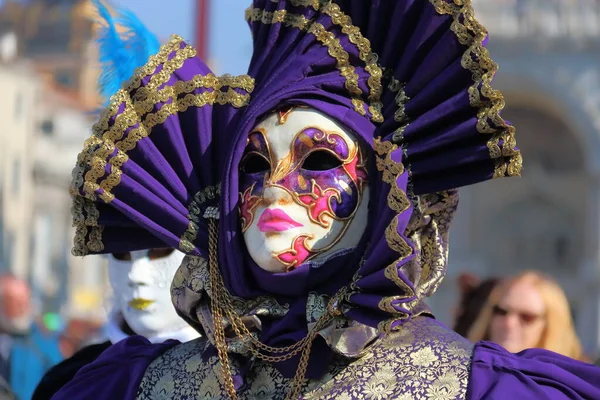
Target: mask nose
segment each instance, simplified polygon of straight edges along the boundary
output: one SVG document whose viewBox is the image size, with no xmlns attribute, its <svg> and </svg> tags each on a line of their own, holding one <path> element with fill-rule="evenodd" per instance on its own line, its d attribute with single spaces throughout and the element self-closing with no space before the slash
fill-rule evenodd
<svg viewBox="0 0 600 400">
<path fill-rule="evenodd" d="M 141 252 L 132 252 L 132 263 L 131 268 L 128 274 L 128 285 L 134 289 L 134 294 L 137 298 L 139 296 L 139 292 L 142 287 L 148 286 L 148 269 L 149 261 L 148 255 L 146 251 Z"/>
<path fill-rule="evenodd" d="M 265 189 L 263 195 L 263 205 L 267 208 L 274 205 L 283 206 L 293 203 L 292 195 L 286 190 L 278 186 L 269 185 L 265 185 Z"/>
</svg>

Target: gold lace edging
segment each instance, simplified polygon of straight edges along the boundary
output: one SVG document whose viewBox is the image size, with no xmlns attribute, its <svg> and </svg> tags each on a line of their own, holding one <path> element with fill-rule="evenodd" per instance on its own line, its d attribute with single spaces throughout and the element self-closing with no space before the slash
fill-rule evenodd
<svg viewBox="0 0 600 400">
<path fill-rule="evenodd" d="M 87 255 L 90 251 L 99 252 L 104 248 L 102 241 L 102 227 L 98 225 L 99 212 L 93 202 L 96 200 L 95 194 L 86 192 L 85 198 L 80 194 L 85 185 L 84 174 L 93 155 L 94 149 L 101 145 L 106 147 L 102 150 L 108 154 L 114 147 L 103 141 L 103 133 L 109 129 L 109 120 L 118 113 L 121 102 L 122 92 L 120 91 L 111 97 L 108 107 L 103 110 L 97 123 L 93 125 L 91 137 L 86 140 L 82 150 L 78 155 L 76 164 L 72 172 L 72 181 L 70 189 L 73 204 L 72 209 L 73 225 L 76 229 L 72 253 L 77 256 Z M 150 56 L 147 63 L 143 66 L 136 69 L 131 79 L 122 85 L 129 90 L 133 90 L 139 87 L 143 79 L 153 74 L 158 66 L 163 63 L 171 52 L 175 51 L 180 42 L 177 37 L 173 37 L 168 43 L 162 46 L 157 54 Z M 84 218 L 84 210 L 88 211 L 88 217 Z M 123 155 L 118 155 L 120 161 Z M 89 240 L 85 240 L 89 234 Z"/>
<path fill-rule="evenodd" d="M 334 3 L 328 3 L 321 11 L 330 16 L 334 24 L 342 27 L 342 33 L 346 34 L 351 42 L 358 48 L 360 58 L 365 64 L 365 70 L 370 76 L 367 81 L 370 91 L 368 98 L 370 102 L 369 111 L 371 113 L 373 121 L 381 123 L 384 119 L 382 113 L 383 105 L 381 101 L 381 97 L 383 92 L 382 81 L 383 74 L 382 69 L 378 64 L 378 56 L 371 51 L 371 46 L 369 40 L 363 36 L 358 27 L 352 24 L 352 19 L 342 11 L 338 5 Z"/>
<path fill-rule="evenodd" d="M 218 77 L 211 73 L 204 75 L 197 75 L 187 81 L 177 81 L 174 85 L 165 87 L 156 92 L 146 93 L 139 93 L 146 88 L 141 88 L 134 93 L 133 99 L 136 100 L 135 105 L 135 110 L 138 115 L 142 115 L 150 112 L 160 102 L 164 103 L 181 95 L 193 92 L 194 90 L 204 88 L 219 91 L 224 87 L 244 89 L 247 93 L 252 93 L 254 86 L 254 80 L 248 76 L 235 76 L 225 75 Z M 240 94 L 238 97 L 232 96 L 230 100 L 235 107 L 243 107 L 249 100 L 249 94 Z"/>
<path fill-rule="evenodd" d="M 99 212 L 92 201 L 80 196 L 74 197 L 71 211 L 73 218 L 73 225 L 75 228 L 74 246 L 71 253 L 75 256 L 83 256 L 89 254 L 90 251 L 97 252 L 101 252 L 105 246 L 102 243 L 102 235 L 103 227 L 98 224 Z"/>
<path fill-rule="evenodd" d="M 350 95 L 351 101 L 356 111 L 361 115 L 366 115 L 365 104 L 362 98 L 363 93 L 358 84 L 359 77 L 350 61 L 349 53 L 345 51 L 340 41 L 332 32 L 328 32 L 323 25 L 298 14 L 290 13 L 286 10 L 279 10 L 272 12 L 255 8 L 248 8 L 246 12 L 246 19 L 251 22 L 260 22 L 264 24 L 275 24 L 279 23 L 289 27 L 293 27 L 307 32 L 315 36 L 317 40 L 327 47 L 329 55 L 335 59 L 337 68 L 346 80 L 345 86 Z M 381 80 L 383 73 L 377 63 L 378 59 L 376 55 L 371 52 L 370 42 L 361 33 L 358 27 L 354 26 L 350 17 L 341 11 L 339 5 L 329 2 L 318 1 L 293 0 L 292 5 L 297 6 L 312 7 L 329 16 L 334 24 L 341 27 L 342 31 L 359 50 L 359 57 L 365 64 L 365 69 L 370 76 L 367 81 L 370 91 L 368 98 L 370 102 L 368 109 L 371 114 L 371 119 L 376 122 L 383 122 L 381 96 L 383 92 Z"/>
<path fill-rule="evenodd" d="M 474 82 L 469 91 L 470 104 L 478 110 L 478 119 L 477 128 L 480 133 L 493 135 L 487 143 L 491 159 L 495 160 L 494 178 L 509 176 L 520 176 L 522 169 L 522 157 L 520 151 L 516 149 L 515 128 L 507 124 L 500 115 L 500 111 L 504 108 L 505 102 L 501 92 L 492 88 L 491 82 L 498 68 L 497 64 L 492 60 L 487 49 L 482 45 L 488 33 L 484 26 L 476 20 L 471 0 L 455 0 L 451 2 L 443 0 L 429 0 L 439 14 L 452 16 L 451 30 L 455 33 L 460 43 L 468 48 L 463 55 L 461 65 L 472 73 Z M 505 157 L 509 158 L 508 162 L 503 161 Z M 498 143 L 503 140 L 502 148 Z"/>
<path fill-rule="evenodd" d="M 101 189 L 100 198 L 106 202 L 112 201 L 115 197 L 110 191 L 120 183 L 121 175 L 121 168 L 128 159 L 127 152 L 131 151 L 141 139 L 147 137 L 155 126 L 165 122 L 167 118 L 179 112 L 185 112 L 190 106 L 201 107 L 206 105 L 221 104 L 231 104 L 235 107 L 242 107 L 249 102 L 250 95 L 237 93 L 233 88 L 242 88 L 252 91 L 254 82 L 251 78 L 246 76 L 236 77 L 226 75 L 221 78 L 209 74 L 204 76 L 198 75 L 188 81 L 178 81 L 172 86 L 168 86 L 160 90 L 139 95 L 144 99 L 136 103 L 124 90 L 114 99 L 125 105 L 125 109 L 116 119 L 114 125 L 103 135 L 104 139 L 102 146 L 94 152 L 90 162 L 91 168 L 86 175 L 85 190 L 87 194 L 92 194 Z M 154 80 L 156 88 L 167 82 L 173 72 L 182 66 L 184 61 L 197 55 L 194 49 L 188 46 L 180 50 L 175 57 L 165 63 L 161 73 L 167 71 L 169 75 L 162 75 L 160 80 Z M 111 167 L 109 175 L 99 184 L 96 182 L 104 175 L 107 159 L 116 150 L 115 156 L 108 159 Z M 140 123 L 140 116 L 153 109 L 157 104 L 170 101 L 172 102 L 163 105 L 157 112 L 149 114 Z M 200 88 L 214 89 L 213 91 L 196 94 L 188 93 Z M 225 86 L 230 87 L 226 92 L 220 91 Z M 186 93 L 188 94 L 179 100 L 178 96 Z M 129 129 L 127 137 L 123 139 L 125 132 Z M 136 98 L 137 92 L 132 97 Z"/>
<path fill-rule="evenodd" d="M 149 134 L 150 127 L 139 124 L 139 116 L 125 84 L 111 99 L 111 105 L 117 109 L 124 103 L 124 110 L 116 116 L 114 124 L 107 130 L 101 132 L 103 142 L 98 149 L 94 151 L 88 163 L 92 168 L 86 173 L 84 189 L 87 194 L 92 194 L 101 189 L 100 198 L 108 203 L 115 198 L 110 191 L 120 183 L 122 174 L 121 168 L 128 158 L 125 152 L 134 148 L 137 141 Z M 152 76 L 148 85 L 150 92 L 149 97 L 153 98 L 154 90 L 167 82 L 174 72 L 181 67 L 186 60 L 196 56 L 196 51 L 190 46 L 181 47 L 181 38 L 173 37 L 159 52 L 160 56 L 156 60 L 162 64 L 162 69 L 159 73 Z M 98 185 L 98 180 L 105 175 L 106 164 L 110 162 L 110 174 Z M 137 123 L 137 128 L 132 129 L 126 139 L 121 140 L 128 129 L 134 127 Z M 171 60 L 167 59 L 174 49 L 176 54 Z M 108 125 L 108 118 L 106 122 L 102 121 L 102 125 Z M 117 148 L 116 156 L 111 156 Z"/>
<path fill-rule="evenodd" d="M 132 78 L 123 84 L 122 88 L 110 98 L 109 104 L 103 111 L 98 121 L 92 128 L 92 136 L 85 141 L 83 150 L 78 156 L 78 161 L 73 174 L 73 188 L 79 191 L 83 188 L 86 194 L 85 196 L 91 200 L 95 200 L 95 192 L 100 186 L 95 182 L 104 175 L 104 169 L 106 165 L 106 158 L 115 151 L 114 141 L 123 136 L 122 132 L 136 123 L 127 92 L 140 86 L 142 80 L 155 72 L 159 65 L 163 64 L 167 61 L 169 54 L 179 49 L 181 40 L 177 37 L 173 37 L 170 41 L 161 47 L 158 53 L 150 57 L 146 65 L 136 69 Z M 124 154 L 117 153 L 117 164 L 123 162 Z M 118 115 L 120 106 L 125 102 L 125 111 Z M 112 117 L 116 117 L 113 126 L 109 128 L 109 122 Z M 84 172 L 91 164 L 91 168 L 86 174 L 85 181 L 83 176 Z M 110 181 L 114 181 L 115 173 Z M 92 164 L 93 157 L 97 160 Z M 157 84 L 157 78 L 153 82 Z"/>
<path fill-rule="evenodd" d="M 331 0 L 290 0 L 290 3 L 295 6 L 300 7 L 311 7 L 315 10 L 318 11 L 321 5 L 325 3 L 327 3 Z M 280 1 L 278 0 L 270 0 L 273 2 L 277 3 Z"/>
<path fill-rule="evenodd" d="M 396 144 L 376 138 L 374 142 L 374 149 L 377 154 L 376 161 L 376 167 L 382 174 L 382 180 L 390 185 L 387 201 L 389 207 L 397 213 L 386 229 L 385 236 L 388 246 L 400 256 L 387 266 L 384 271 L 385 277 L 395 283 L 404 294 L 399 296 L 386 297 L 381 300 L 378 306 L 382 310 L 391 314 L 392 318 L 379 322 L 378 329 L 383 332 L 392 332 L 392 324 L 398 320 L 406 319 L 408 315 L 395 309 L 392 303 L 398 301 L 405 300 L 415 296 L 415 290 L 401 279 L 398 273 L 399 265 L 413 253 L 413 249 L 398 231 L 398 220 L 401 214 L 410 209 L 411 204 L 404 190 L 398 185 L 397 181 L 405 171 L 404 164 L 395 162 L 391 157 L 392 153 L 401 150 Z"/>
<path fill-rule="evenodd" d="M 220 196 L 220 185 L 213 186 L 209 186 L 195 194 L 188 207 L 188 216 L 189 224 L 187 229 L 181 237 L 179 243 L 179 247 L 181 251 L 187 254 L 191 253 L 196 246 L 192 243 L 196 240 L 199 228 L 198 224 L 200 219 L 201 206 L 210 200 L 212 200 Z"/>
<path fill-rule="evenodd" d="M 121 89 L 111 97 L 109 104 L 92 130 L 92 136 L 85 141 L 83 150 L 79 155 L 74 169 L 70 192 L 73 198 L 73 224 L 76 228 L 73 253 L 79 255 L 85 255 L 91 251 L 96 252 L 102 251 L 101 228 L 89 220 L 90 225 L 81 225 L 83 207 L 94 208 L 93 203 L 99 198 L 108 204 L 115 198 L 111 192 L 121 181 L 122 167 L 128 160 L 127 152 L 135 148 L 138 141 L 148 136 L 153 128 L 175 113 L 185 111 L 190 107 L 199 107 L 215 104 L 230 104 L 238 108 L 246 105 L 254 88 L 254 80 L 248 76 L 238 76 L 224 75 L 218 78 L 211 74 L 204 76 L 199 75 L 186 82 L 176 82 L 175 85 L 157 90 L 161 86 L 168 82 L 173 73 L 182 66 L 185 61 L 196 56 L 196 51 L 190 46 L 181 47 L 183 39 L 174 34 L 170 41 L 162 46 L 157 54 L 150 57 L 147 64 L 137 69 L 132 78 L 123 84 Z M 151 110 L 159 103 L 171 100 L 171 103 L 165 104 L 157 112 L 146 115 L 141 122 L 141 115 Z M 195 95 L 188 92 L 204 87 L 213 91 Z M 146 86 L 140 88 L 143 78 L 153 75 Z M 107 164 L 111 165 L 107 177 L 100 181 L 104 177 Z M 161 64 L 163 68 L 158 74 L 152 75 Z M 189 93 L 180 100 L 176 97 L 185 93 Z M 247 92 L 240 94 L 234 89 L 240 89 Z M 111 118 L 115 118 L 113 124 L 109 127 Z M 169 55 L 174 52 L 175 56 L 169 60 Z M 88 233 L 91 240 L 85 240 Z M 227 91 L 222 91 L 223 87 L 228 87 Z M 127 137 L 123 138 L 128 129 Z"/>
</svg>

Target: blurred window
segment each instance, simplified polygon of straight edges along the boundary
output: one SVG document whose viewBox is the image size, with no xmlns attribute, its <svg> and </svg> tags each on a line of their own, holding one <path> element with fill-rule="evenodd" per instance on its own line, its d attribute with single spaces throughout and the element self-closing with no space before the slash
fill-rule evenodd
<svg viewBox="0 0 600 400">
<path fill-rule="evenodd" d="M 51 119 L 47 119 L 41 122 L 40 128 L 41 132 L 46 136 L 52 136 L 54 133 L 54 124 L 52 120 Z"/>
</svg>

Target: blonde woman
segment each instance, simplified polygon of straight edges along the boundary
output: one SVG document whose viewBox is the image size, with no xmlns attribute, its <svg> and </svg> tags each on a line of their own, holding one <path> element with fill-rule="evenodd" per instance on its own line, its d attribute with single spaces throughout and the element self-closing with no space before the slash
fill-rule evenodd
<svg viewBox="0 0 600 400">
<path fill-rule="evenodd" d="M 467 336 L 471 341 L 488 340 L 494 342 L 515 353 L 530 348 L 543 348 L 579 360 L 587 360 L 583 355 L 580 341 L 575 331 L 568 301 L 564 292 L 553 279 L 535 271 L 526 271 L 513 278 L 508 279 L 496 287 L 491 294 L 478 319 L 469 331 Z"/>
</svg>

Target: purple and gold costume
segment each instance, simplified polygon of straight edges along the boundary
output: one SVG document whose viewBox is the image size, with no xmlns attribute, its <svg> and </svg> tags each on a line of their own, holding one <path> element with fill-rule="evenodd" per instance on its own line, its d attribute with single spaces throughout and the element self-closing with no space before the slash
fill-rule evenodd
<svg viewBox="0 0 600 400">
<path fill-rule="evenodd" d="M 112 97 L 79 158 L 72 185 L 74 222 L 77 229 L 74 252 L 81 255 L 171 246 L 188 254 L 171 285 L 174 304 L 180 315 L 203 334 L 203 338 L 187 343 L 150 344 L 141 338 L 131 338 L 113 346 L 53 398 L 58 399 L 217 399 L 229 397 L 221 371 L 211 300 L 221 293 L 213 291 L 214 271 L 232 297 L 231 306 L 242 319 L 255 339 L 272 348 L 292 347 L 308 335 L 313 339 L 304 382 L 297 395 L 307 399 L 411 399 L 600 398 L 600 369 L 540 349 L 513 355 L 489 343 L 471 344 L 433 319 L 423 299 L 434 293 L 446 272 L 449 226 L 458 202 L 458 187 L 491 179 L 521 174 L 521 156 L 515 145 L 514 128 L 502 119 L 503 96 L 489 85 L 497 68 L 485 48 L 486 30 L 475 20 L 470 0 L 280 0 L 255 0 L 246 13 L 255 45 L 248 75 L 216 77 L 196 55 L 193 48 L 174 36 Z M 259 177 L 240 177 L 239 167 L 252 129 L 261 118 L 283 106 L 308 106 L 318 110 L 352 131 L 369 151 L 366 157 L 370 193 L 369 224 L 358 246 L 318 264 L 310 259 L 287 273 L 270 273 L 258 267 L 249 256 L 242 236 L 245 197 L 262 182 Z M 225 343 L 237 397 L 247 399 L 281 399 L 287 396 L 302 359 L 300 353 L 275 364 L 255 358 L 244 340 L 229 332 Z"/>
</svg>

